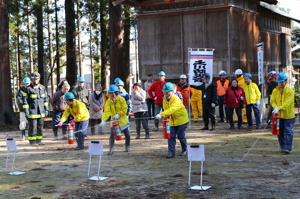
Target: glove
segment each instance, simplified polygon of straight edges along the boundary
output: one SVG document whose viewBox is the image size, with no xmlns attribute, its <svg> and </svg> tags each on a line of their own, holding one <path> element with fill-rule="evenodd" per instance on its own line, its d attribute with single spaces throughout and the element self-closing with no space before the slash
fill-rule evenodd
<svg viewBox="0 0 300 199">
<path fill-rule="evenodd" d="M 277 114 L 279 112 L 279 108 L 277 106 L 273 109 L 272 113 L 274 114 Z"/>
<path fill-rule="evenodd" d="M 63 124 L 63 122 L 60 122 L 56 125 L 59 127 L 61 127 Z"/>
<path fill-rule="evenodd" d="M 154 97 L 154 100 L 157 100 L 157 97 Z"/>
<path fill-rule="evenodd" d="M 118 120 L 120 117 L 120 115 L 118 114 L 116 114 L 113 119 L 116 120 Z"/>
<path fill-rule="evenodd" d="M 215 103 L 211 103 L 212 108 L 215 108 L 216 107 Z"/>
<path fill-rule="evenodd" d="M 259 99 L 256 103 L 256 105 L 258 105 L 259 107 L 260 103 L 260 101 Z"/>
<path fill-rule="evenodd" d="M 50 111 L 45 111 L 45 116 L 48 116 L 49 112 Z"/>
<path fill-rule="evenodd" d="M 155 116 L 155 120 L 156 119 L 158 120 L 162 118 L 160 114 L 158 114 Z"/>
<path fill-rule="evenodd" d="M 100 124 L 100 126 L 102 126 L 106 125 L 106 121 L 102 120 Z"/>
</svg>

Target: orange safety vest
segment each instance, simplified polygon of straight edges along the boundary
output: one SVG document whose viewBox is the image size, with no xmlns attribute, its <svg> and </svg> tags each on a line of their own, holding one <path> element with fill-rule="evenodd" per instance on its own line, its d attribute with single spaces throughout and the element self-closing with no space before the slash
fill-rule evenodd
<svg viewBox="0 0 300 199">
<path fill-rule="evenodd" d="M 217 92 L 218 96 L 224 96 L 226 93 L 226 91 L 229 86 L 229 80 L 225 80 L 224 85 L 224 87 L 222 84 L 220 80 L 218 80 L 217 83 Z"/>
</svg>

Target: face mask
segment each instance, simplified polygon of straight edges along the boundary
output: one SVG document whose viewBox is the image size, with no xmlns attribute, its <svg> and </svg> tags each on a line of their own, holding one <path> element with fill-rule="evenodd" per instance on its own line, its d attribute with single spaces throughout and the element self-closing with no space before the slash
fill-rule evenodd
<svg viewBox="0 0 300 199">
<path fill-rule="evenodd" d="M 101 92 L 102 91 L 95 91 L 95 92 L 98 96 Z"/>
</svg>

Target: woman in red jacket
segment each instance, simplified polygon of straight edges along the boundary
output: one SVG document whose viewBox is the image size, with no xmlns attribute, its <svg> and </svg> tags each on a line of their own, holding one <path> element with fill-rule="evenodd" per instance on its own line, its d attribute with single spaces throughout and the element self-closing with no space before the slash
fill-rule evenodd
<svg viewBox="0 0 300 199">
<path fill-rule="evenodd" d="M 224 103 L 228 109 L 228 116 L 230 124 L 230 129 L 234 129 L 234 123 L 233 118 L 234 108 L 238 117 L 238 129 L 240 129 L 242 124 L 242 117 L 241 110 L 246 104 L 246 100 L 244 91 L 240 86 L 239 88 L 238 83 L 236 79 L 234 79 L 231 81 L 231 85 L 227 90 L 224 99 Z"/>
</svg>

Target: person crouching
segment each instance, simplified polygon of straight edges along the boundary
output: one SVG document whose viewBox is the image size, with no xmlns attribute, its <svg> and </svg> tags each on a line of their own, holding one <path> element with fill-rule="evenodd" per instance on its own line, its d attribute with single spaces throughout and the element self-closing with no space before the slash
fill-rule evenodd
<svg viewBox="0 0 300 199">
<path fill-rule="evenodd" d="M 183 103 L 174 93 L 174 84 L 173 84 L 169 82 L 164 85 L 163 90 L 162 90 L 164 95 L 163 100 L 163 110 L 165 110 L 154 117 L 158 120 L 162 118 L 163 117 L 169 117 L 170 119 L 170 129 L 171 137 L 168 141 L 168 153 L 166 158 L 174 158 L 176 149 L 175 150 L 176 142 L 176 138 L 177 136 L 181 144 L 182 150 L 181 155 L 186 155 L 187 145 L 187 143 L 185 135 L 185 131 L 187 127 L 188 121 L 189 123 L 188 115 L 187 111 Z"/>
<path fill-rule="evenodd" d="M 120 129 L 125 136 L 125 152 L 129 152 L 130 150 L 130 140 L 129 123 L 127 115 L 128 106 L 124 98 L 118 95 L 119 91 L 118 87 L 117 86 L 113 84 L 114 85 L 110 85 L 108 92 L 109 94 L 109 98 L 106 102 L 104 107 L 104 111 L 102 115 L 102 119 L 101 126 L 105 125 L 106 121 L 110 119 L 119 121 L 119 125 Z M 114 144 L 115 140 L 115 135 L 113 131 L 113 129 L 111 129 L 110 140 L 110 149 L 108 155 L 112 155 L 113 153 Z"/>
<path fill-rule="evenodd" d="M 65 94 L 64 99 L 66 101 L 67 105 L 62 117 L 61 117 L 60 121 L 57 126 L 62 126 L 65 121 L 66 121 L 71 114 L 74 119 L 75 123 L 75 133 L 77 144 L 77 148 L 76 146 L 75 150 L 83 150 L 84 148 L 84 138 L 88 131 L 89 119 L 89 112 L 86 106 L 83 102 L 76 100 L 74 94 L 71 92 L 69 92 Z"/>
</svg>

